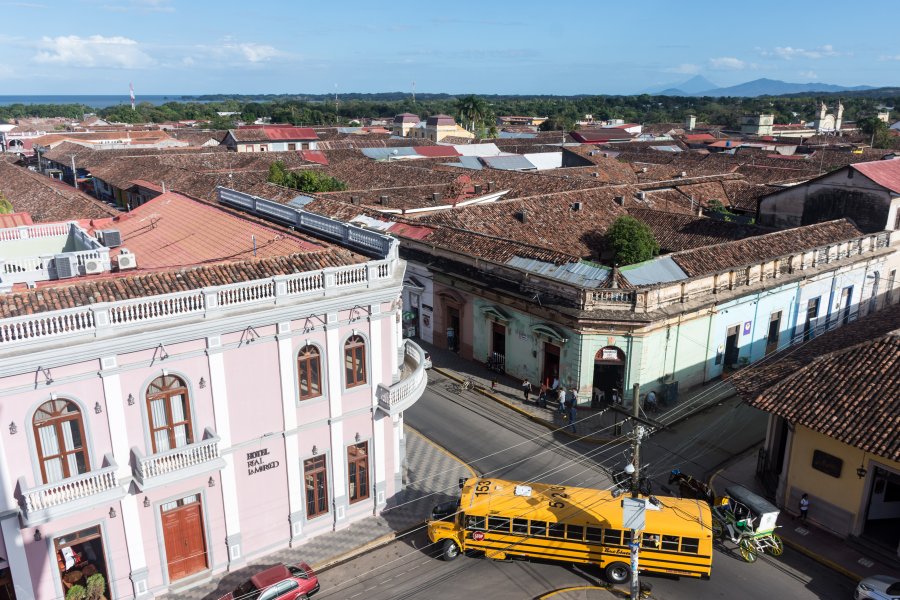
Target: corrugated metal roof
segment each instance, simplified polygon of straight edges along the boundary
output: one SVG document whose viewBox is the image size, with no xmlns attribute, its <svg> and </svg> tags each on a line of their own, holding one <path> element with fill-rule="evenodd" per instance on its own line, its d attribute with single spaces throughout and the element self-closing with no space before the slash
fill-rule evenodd
<svg viewBox="0 0 900 600">
<path fill-rule="evenodd" d="M 377 160 L 387 160 L 390 158 L 398 158 L 405 157 L 407 158 L 419 156 L 412 147 L 395 147 L 393 148 L 365 148 L 361 149 L 362 153 L 368 157 Z"/>
<path fill-rule="evenodd" d="M 473 144 L 457 145 L 453 146 L 461 156 L 477 156 L 481 157 L 488 156 L 498 156 L 504 153 L 493 143 L 483 143 L 481 144 Z"/>
<path fill-rule="evenodd" d="M 504 170 L 514 170 L 518 171 L 525 170 L 536 170 L 537 167 L 526 158 L 520 155 L 505 155 L 503 156 L 489 156 L 481 158 L 485 165 L 495 169 Z"/>
<path fill-rule="evenodd" d="M 890 159 L 852 164 L 851 168 L 857 170 L 870 179 L 895 193 L 900 193 L 900 159 Z"/>
<path fill-rule="evenodd" d="M 418 146 L 413 148 L 417 154 L 426 157 L 454 157 L 459 156 L 459 152 L 452 146 L 440 146 L 437 145 L 433 146 Z"/>
<path fill-rule="evenodd" d="M 582 262 L 576 262 L 557 265 L 548 262 L 514 256 L 506 264 L 510 266 L 568 283 L 589 288 L 598 288 L 609 278 L 610 269 L 600 266 Z"/>
<path fill-rule="evenodd" d="M 686 279 L 688 276 L 668 255 L 640 263 L 619 268 L 621 275 L 630 283 L 636 286 L 670 282 Z"/>
<path fill-rule="evenodd" d="M 661 145 L 659 146 L 651 146 L 651 148 L 658 151 L 678 153 L 683 151 L 679 146 L 675 145 Z"/>
<path fill-rule="evenodd" d="M 368 228 L 382 231 L 386 231 L 392 227 L 394 223 L 390 221 L 386 221 L 361 214 L 353 218 L 350 222 L 363 225 Z"/>
<path fill-rule="evenodd" d="M 474 156 L 459 156 L 459 162 L 451 163 L 444 163 L 445 165 L 458 167 L 475 170 L 482 170 L 483 166 L 479 158 Z"/>
<path fill-rule="evenodd" d="M 527 153 L 522 155 L 539 170 L 546 170 L 560 168 L 562 167 L 562 152 L 545 152 L 541 153 Z"/>
<path fill-rule="evenodd" d="M 309 196 L 303 195 L 299 195 L 294 198 L 290 200 L 287 204 L 296 208 L 303 208 L 309 203 L 315 200 L 316 198 Z"/>
<path fill-rule="evenodd" d="M 537 133 L 513 132 L 500 131 L 498 137 L 500 139 L 531 139 L 537 137 Z"/>
</svg>

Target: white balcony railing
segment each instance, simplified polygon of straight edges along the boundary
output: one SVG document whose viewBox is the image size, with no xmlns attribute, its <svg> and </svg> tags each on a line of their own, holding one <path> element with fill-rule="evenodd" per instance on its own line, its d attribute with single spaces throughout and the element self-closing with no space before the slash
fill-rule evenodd
<svg viewBox="0 0 900 600">
<path fill-rule="evenodd" d="M 152 479 L 178 472 L 219 459 L 219 445 L 220 439 L 207 427 L 203 439 L 193 444 L 158 453 L 145 457 L 141 456 L 136 450 L 131 450 L 135 454 L 134 471 L 136 479 L 141 483 L 147 483 Z"/>
<path fill-rule="evenodd" d="M 111 456 L 107 455 L 108 466 L 74 477 L 28 489 L 23 486 L 24 478 L 19 480 L 22 493 L 24 509 L 27 517 L 33 513 L 50 509 L 92 497 L 103 492 L 113 490 L 118 487 L 118 483 L 116 473 L 117 465 L 111 460 Z"/>
<path fill-rule="evenodd" d="M 409 340 L 405 340 L 405 351 L 406 357 L 414 366 L 411 374 L 388 387 L 380 384 L 376 392 L 379 407 L 389 413 L 394 414 L 407 409 L 419 399 L 427 384 L 427 373 L 424 367 L 425 354 L 421 347 Z"/>
</svg>

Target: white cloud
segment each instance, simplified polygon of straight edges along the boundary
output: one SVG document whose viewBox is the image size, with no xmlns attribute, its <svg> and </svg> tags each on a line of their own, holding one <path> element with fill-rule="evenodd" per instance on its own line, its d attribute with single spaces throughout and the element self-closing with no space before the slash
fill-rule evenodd
<svg viewBox="0 0 900 600">
<path fill-rule="evenodd" d="M 810 49 L 796 48 L 788 46 L 784 47 L 775 47 L 772 52 L 762 52 L 766 56 L 773 56 L 787 60 L 791 60 L 795 58 L 801 58 L 818 59 L 841 55 L 835 50 L 832 45 L 828 44 L 814 49 Z"/>
<path fill-rule="evenodd" d="M 699 65 L 687 63 L 683 63 L 676 66 L 672 67 L 666 69 L 667 72 L 683 74 L 688 74 L 692 75 L 697 74 L 701 71 L 701 67 Z"/>
<path fill-rule="evenodd" d="M 813 80 L 818 79 L 818 77 L 817 73 L 811 70 L 807 71 L 803 71 L 799 73 L 799 76 L 808 80 Z"/>
<path fill-rule="evenodd" d="M 199 63 L 220 67 L 229 67 L 252 66 L 266 63 L 276 58 L 284 59 L 292 58 L 292 55 L 270 45 L 251 42 L 239 42 L 228 36 L 217 44 L 205 44 L 192 47 L 181 60 L 181 64 L 189 66 Z"/>
<path fill-rule="evenodd" d="M 884 55 L 880 56 L 879 60 L 884 61 L 900 61 L 900 54 L 896 54 L 898 55 Z"/>
<path fill-rule="evenodd" d="M 710 68 L 718 70 L 743 70 L 748 67 L 747 63 L 739 59 L 732 57 L 721 57 L 717 58 L 713 58 L 709 59 Z"/>
<path fill-rule="evenodd" d="M 39 43 L 42 50 L 37 53 L 35 60 L 40 63 L 86 68 L 95 67 L 124 68 L 138 68 L 151 66 L 155 61 L 140 48 L 137 41 L 122 36 L 106 37 L 96 35 L 84 38 L 73 35 L 53 38 L 43 37 Z"/>
<path fill-rule="evenodd" d="M 282 55 L 281 51 L 269 45 L 250 43 L 242 43 L 227 47 L 237 51 L 249 62 L 254 63 L 263 62 Z"/>
</svg>

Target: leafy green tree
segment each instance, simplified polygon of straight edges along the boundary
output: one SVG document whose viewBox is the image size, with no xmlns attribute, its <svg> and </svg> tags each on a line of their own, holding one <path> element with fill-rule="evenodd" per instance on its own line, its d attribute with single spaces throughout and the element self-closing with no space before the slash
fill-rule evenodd
<svg viewBox="0 0 900 600">
<path fill-rule="evenodd" d="M 891 145 L 891 136 L 888 124 L 873 116 L 857 120 L 857 126 L 860 132 L 870 137 L 873 148 L 889 148 Z"/>
<path fill-rule="evenodd" d="M 615 263 L 621 266 L 633 264 L 649 260 L 659 253 L 660 247 L 649 227 L 644 223 L 630 216 L 624 215 L 617 218 L 608 229 L 605 236 L 607 247 L 613 251 Z"/>
<path fill-rule="evenodd" d="M 489 113 L 489 109 L 486 102 L 483 98 L 473 95 L 469 95 L 457 100 L 456 110 L 461 120 L 467 124 L 467 129 L 474 132 L 477 125 L 483 124 L 486 118 Z"/>
<path fill-rule="evenodd" d="M 0 192 L 0 214 L 9 214 L 14 212 L 14 209 L 10 201 Z"/>
<path fill-rule="evenodd" d="M 318 171 L 309 170 L 293 171 L 288 171 L 282 161 L 276 161 L 270 165 L 267 180 L 271 183 L 298 190 L 307 193 L 341 191 L 346 190 L 346 183 Z"/>
</svg>

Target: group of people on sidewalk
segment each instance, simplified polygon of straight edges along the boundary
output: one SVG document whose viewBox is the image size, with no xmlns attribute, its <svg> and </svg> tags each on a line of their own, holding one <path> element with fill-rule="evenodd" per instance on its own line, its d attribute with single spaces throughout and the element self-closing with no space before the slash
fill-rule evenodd
<svg viewBox="0 0 900 600">
<path fill-rule="evenodd" d="M 572 388 L 568 388 L 561 386 L 558 378 L 554 377 L 550 384 L 542 383 L 540 387 L 539 394 L 536 401 L 537 406 L 541 408 L 547 408 L 548 402 L 558 402 L 558 412 L 566 419 L 568 419 L 570 428 L 572 433 L 576 433 L 577 409 L 577 398 L 576 391 Z M 533 387 L 528 379 L 523 379 L 522 385 L 524 400 L 527 404 Z"/>
</svg>

